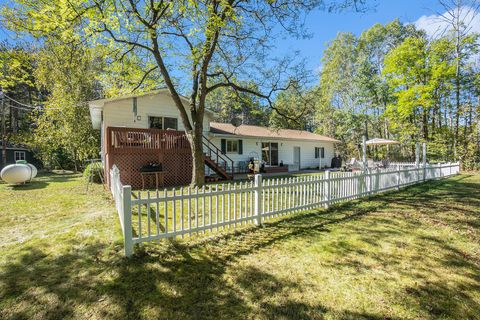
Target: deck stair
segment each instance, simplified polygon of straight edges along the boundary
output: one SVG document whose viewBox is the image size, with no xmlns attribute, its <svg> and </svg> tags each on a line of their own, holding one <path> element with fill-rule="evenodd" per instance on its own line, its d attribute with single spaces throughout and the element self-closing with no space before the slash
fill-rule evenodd
<svg viewBox="0 0 480 320">
<path fill-rule="evenodd" d="M 220 176 L 223 180 L 233 180 L 234 176 L 234 163 L 232 159 L 227 156 L 216 146 L 212 143 L 204 136 L 203 139 L 204 161 L 207 166 Z"/>
</svg>

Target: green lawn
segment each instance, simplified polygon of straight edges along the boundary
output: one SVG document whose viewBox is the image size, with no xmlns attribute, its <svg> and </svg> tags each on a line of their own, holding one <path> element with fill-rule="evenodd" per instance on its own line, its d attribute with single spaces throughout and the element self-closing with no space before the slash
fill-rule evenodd
<svg viewBox="0 0 480 320">
<path fill-rule="evenodd" d="M 350 202 L 330 209 L 308 212 L 269 223 L 264 228 L 238 228 L 235 234 L 222 235 L 212 239 L 199 238 L 147 244 L 130 261 L 122 258 L 122 242 L 118 219 L 107 192 L 97 185 L 87 193 L 80 175 L 42 175 L 31 185 L 14 188 L 0 183 L 0 319 L 345 319 L 480 319 L 480 175 L 463 175 L 441 181 L 436 181 L 361 201 Z"/>
</svg>

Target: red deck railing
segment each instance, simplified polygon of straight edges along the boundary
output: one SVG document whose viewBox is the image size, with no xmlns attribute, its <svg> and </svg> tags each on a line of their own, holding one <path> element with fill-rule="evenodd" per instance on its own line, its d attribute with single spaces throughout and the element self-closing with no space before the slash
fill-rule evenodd
<svg viewBox="0 0 480 320">
<path fill-rule="evenodd" d="M 107 146 L 111 149 L 171 149 L 190 149 L 190 144 L 186 136 L 185 132 L 172 130 L 150 129 L 124 128 L 116 127 L 109 127 L 107 130 Z"/>
</svg>

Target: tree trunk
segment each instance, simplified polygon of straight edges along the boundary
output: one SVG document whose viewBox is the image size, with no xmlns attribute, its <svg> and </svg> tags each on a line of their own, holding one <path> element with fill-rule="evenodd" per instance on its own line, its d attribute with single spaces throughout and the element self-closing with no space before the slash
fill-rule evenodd
<svg viewBox="0 0 480 320">
<path fill-rule="evenodd" d="M 429 136 L 428 125 L 428 113 L 427 109 L 424 109 L 423 112 L 422 123 L 423 121 L 423 137 L 425 141 L 428 141 Z"/>
<path fill-rule="evenodd" d="M 74 168 L 74 172 L 77 173 L 78 171 L 78 165 L 77 154 L 76 150 L 73 150 L 72 154 L 73 156 Z"/>
<path fill-rule="evenodd" d="M 189 140 L 192 150 L 192 177 L 191 182 L 192 186 L 196 186 L 200 187 L 204 185 L 205 181 L 205 167 L 203 149 L 203 125 L 202 121 L 194 121 L 194 132 L 187 132 L 187 136 Z"/>
</svg>

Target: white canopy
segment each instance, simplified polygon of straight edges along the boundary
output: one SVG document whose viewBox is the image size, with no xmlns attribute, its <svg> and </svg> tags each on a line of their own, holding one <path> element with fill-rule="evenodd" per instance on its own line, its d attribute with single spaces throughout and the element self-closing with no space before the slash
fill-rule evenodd
<svg viewBox="0 0 480 320">
<path fill-rule="evenodd" d="M 382 145 L 386 145 L 399 144 L 399 142 L 398 141 L 385 139 L 379 138 L 372 138 L 374 139 L 367 140 L 366 143 L 367 146 Z"/>
</svg>

